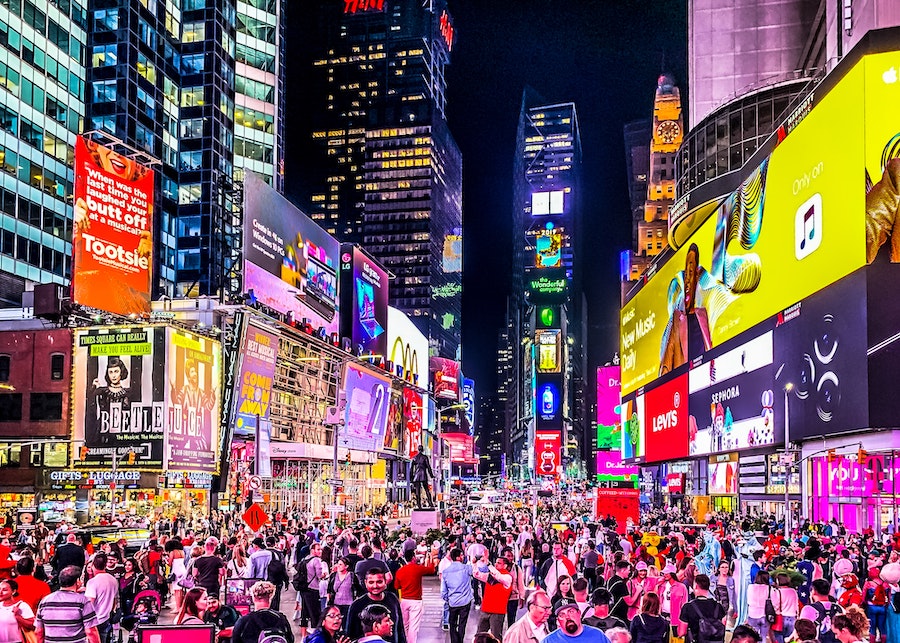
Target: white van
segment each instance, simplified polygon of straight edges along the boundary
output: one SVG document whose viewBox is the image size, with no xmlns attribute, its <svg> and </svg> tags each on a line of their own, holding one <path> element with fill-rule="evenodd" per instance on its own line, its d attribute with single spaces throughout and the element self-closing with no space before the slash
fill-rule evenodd
<svg viewBox="0 0 900 643">
<path fill-rule="evenodd" d="M 469 494 L 467 502 L 468 506 L 497 506 L 503 503 L 504 499 L 504 495 L 501 491 L 488 490 L 484 491 L 476 491 Z"/>
</svg>

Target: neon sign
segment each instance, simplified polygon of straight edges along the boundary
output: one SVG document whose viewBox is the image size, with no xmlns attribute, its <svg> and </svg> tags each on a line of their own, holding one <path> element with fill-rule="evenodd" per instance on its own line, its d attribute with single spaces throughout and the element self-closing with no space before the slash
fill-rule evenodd
<svg viewBox="0 0 900 643">
<path fill-rule="evenodd" d="M 359 12 L 368 12 L 383 11 L 384 5 L 384 0 L 344 0 L 344 14 L 355 14 Z"/>
<path fill-rule="evenodd" d="M 453 26 L 449 15 L 445 9 L 440 17 L 439 26 L 440 32 L 444 40 L 448 47 L 448 50 L 452 50 L 452 46 L 455 34 L 455 30 Z"/>
</svg>

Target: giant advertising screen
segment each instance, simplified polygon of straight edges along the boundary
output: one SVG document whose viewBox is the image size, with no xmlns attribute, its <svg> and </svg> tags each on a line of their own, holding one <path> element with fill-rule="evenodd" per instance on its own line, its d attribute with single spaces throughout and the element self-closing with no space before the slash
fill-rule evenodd
<svg viewBox="0 0 900 643">
<path fill-rule="evenodd" d="M 459 401 L 460 397 L 460 363 L 453 360 L 437 357 L 430 357 L 430 371 L 432 386 L 432 392 L 435 399 Z"/>
<path fill-rule="evenodd" d="M 544 429 L 552 429 L 561 430 L 563 421 L 563 380 L 561 375 L 537 375 L 537 396 L 535 401 L 537 412 L 537 427 Z"/>
<path fill-rule="evenodd" d="M 406 431 L 405 432 L 408 455 L 410 459 L 416 455 L 419 447 L 422 443 L 422 433 L 424 420 L 423 415 L 424 411 L 423 398 L 419 392 L 413 389 L 404 387 L 403 392 L 403 414 Z"/>
<path fill-rule="evenodd" d="M 535 432 L 535 473 L 539 476 L 552 476 L 558 473 L 562 463 L 561 458 L 562 436 L 561 431 L 545 431 L 539 430 Z"/>
<path fill-rule="evenodd" d="M 168 385 L 168 423 L 166 435 L 167 468 L 212 471 L 217 469 L 218 431 L 220 423 L 221 347 L 219 342 L 209 337 L 197 335 L 178 329 L 167 328 L 167 348 L 166 381 Z"/>
<path fill-rule="evenodd" d="M 359 247 L 352 244 L 341 244 L 341 297 L 343 313 L 341 319 L 341 336 L 351 338 L 354 353 L 359 355 L 372 354 L 382 356 L 387 354 L 387 342 L 389 281 L 387 273 L 378 263 L 363 252 Z"/>
<path fill-rule="evenodd" d="M 809 111 L 734 193 L 725 198 L 709 218 L 696 226 L 696 231 L 621 310 L 622 389 L 626 394 L 687 362 L 862 266 L 866 262 L 865 196 L 858 178 L 866 167 L 864 135 L 880 141 L 879 150 L 897 131 L 896 122 L 887 122 L 889 110 L 880 109 L 871 126 L 862 99 L 870 83 L 864 82 L 863 65 L 857 65 Z"/>
<path fill-rule="evenodd" d="M 441 436 L 443 440 L 449 447 L 449 455 L 451 462 L 458 464 L 476 464 L 478 461 L 474 454 L 474 437 L 466 433 L 445 433 Z"/>
<path fill-rule="evenodd" d="M 537 369 L 539 373 L 560 373 L 562 366 L 562 331 L 558 329 L 538 329 L 535 333 L 535 342 L 537 353 Z"/>
<path fill-rule="evenodd" d="M 366 451 L 375 451 L 379 445 L 383 444 L 383 436 L 387 426 L 390 398 L 391 382 L 388 377 L 354 362 L 347 362 L 344 373 L 343 386 L 346 398 L 345 419 L 344 427 L 340 432 L 339 445 Z"/>
<path fill-rule="evenodd" d="M 688 383 L 686 374 L 671 380 L 645 393 L 645 426 L 644 430 L 645 442 L 645 462 L 667 461 L 684 457 L 688 455 Z"/>
<path fill-rule="evenodd" d="M 619 410 L 620 400 L 620 366 L 601 366 L 597 372 L 597 449 L 602 451 L 608 449 L 621 450 L 621 418 Z"/>
<path fill-rule="evenodd" d="M 473 379 L 467 378 L 463 378 L 462 400 L 465 416 L 469 426 L 470 433 L 474 434 L 475 430 L 476 412 L 475 383 Z"/>
<path fill-rule="evenodd" d="M 86 457 L 75 461 L 76 466 L 110 466 L 113 456 L 120 457 L 132 450 L 136 456 L 135 467 L 162 469 L 164 464 L 164 443 L 166 428 L 166 328 L 140 327 L 130 328 L 110 327 L 79 329 L 74 332 L 73 383 L 73 442 L 86 448 Z M 119 464 L 124 467 L 130 466 L 123 460 Z"/>
<path fill-rule="evenodd" d="M 429 374 L 429 364 L 428 341 L 424 334 L 419 330 L 406 314 L 395 308 L 388 306 L 387 343 L 388 348 L 387 359 L 393 367 L 393 372 L 395 376 L 424 389 L 428 390 Z"/>
<path fill-rule="evenodd" d="M 235 435 L 249 437 L 255 434 L 257 419 L 264 421 L 269 420 L 269 415 L 279 342 L 279 334 L 271 329 L 264 329 L 251 322 L 246 327 L 243 338 L 238 377 L 235 385 L 233 426 Z"/>
<path fill-rule="evenodd" d="M 75 141 L 75 174 L 74 197 L 72 295 L 74 303 L 125 316 L 150 313 L 150 300 L 153 250 L 152 219 L 154 204 L 154 171 L 93 141 L 80 136 Z"/>
<path fill-rule="evenodd" d="M 323 327 L 328 333 L 339 332 L 338 271 L 340 244 L 331 236 L 255 174 L 246 172 L 244 182 L 244 291 L 252 291 L 256 301 L 278 312 L 292 314 L 297 321 L 307 318 L 314 327 Z"/>
<path fill-rule="evenodd" d="M 623 458 L 630 461 L 641 460 L 645 455 L 646 445 L 644 424 L 645 420 L 645 396 L 640 394 L 630 396 L 630 399 L 623 399 L 620 408 L 622 431 L 622 443 L 621 450 Z"/>
<path fill-rule="evenodd" d="M 597 481 L 614 482 L 629 482 L 636 486 L 638 481 L 639 469 L 638 465 L 627 464 L 623 462 L 621 452 L 617 450 L 602 450 L 597 452 L 596 457 L 596 469 Z"/>
</svg>

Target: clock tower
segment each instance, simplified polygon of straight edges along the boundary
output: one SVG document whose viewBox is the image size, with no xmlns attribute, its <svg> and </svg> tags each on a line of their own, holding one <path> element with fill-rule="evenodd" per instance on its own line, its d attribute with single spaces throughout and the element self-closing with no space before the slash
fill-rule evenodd
<svg viewBox="0 0 900 643">
<path fill-rule="evenodd" d="M 636 221 L 638 230 L 637 239 L 637 254 L 648 258 L 657 255 L 667 246 L 669 210 L 675 198 L 675 155 L 683 140 L 684 130 L 680 93 L 671 74 L 662 74 L 659 78 L 655 96 L 650 147 L 650 170 L 647 179 L 647 195 L 642 220 Z"/>
</svg>

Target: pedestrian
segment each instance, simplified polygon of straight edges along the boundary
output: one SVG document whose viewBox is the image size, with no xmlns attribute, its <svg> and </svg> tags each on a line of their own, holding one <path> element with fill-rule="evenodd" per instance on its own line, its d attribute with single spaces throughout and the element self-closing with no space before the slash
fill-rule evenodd
<svg viewBox="0 0 900 643">
<path fill-rule="evenodd" d="M 334 570 L 329 577 L 327 583 L 328 604 L 335 606 L 339 609 L 342 615 L 346 615 L 354 600 L 363 594 L 362 585 L 355 574 L 350 571 L 350 560 L 346 557 L 341 557 L 334 565 Z"/>
<path fill-rule="evenodd" d="M 544 639 L 545 643 L 610 643 L 609 638 L 600 630 L 582 623 L 580 610 L 575 600 L 568 600 L 556 607 L 555 613 L 559 628 L 551 633 Z"/>
<path fill-rule="evenodd" d="M 612 600 L 611 595 L 606 588 L 600 587 L 591 594 L 591 605 L 592 609 L 585 614 L 583 613 L 582 623 L 599 629 L 604 632 L 616 627 L 625 628 L 625 622 L 609 613 Z"/>
<path fill-rule="evenodd" d="M 726 632 L 724 622 L 726 615 L 724 608 L 710 595 L 710 578 L 704 574 L 696 574 L 694 578 L 693 586 L 695 598 L 683 605 L 679 618 L 681 624 L 678 628 L 679 636 L 684 637 L 689 630 L 692 643 L 720 643 L 724 641 Z"/>
<path fill-rule="evenodd" d="M 355 600 L 349 610 L 344 622 L 344 628 L 350 638 L 356 640 L 365 635 L 359 615 L 370 605 L 382 605 L 388 610 L 392 626 L 388 643 L 406 643 L 405 628 L 403 627 L 402 614 L 399 601 L 394 595 L 385 592 L 387 584 L 384 573 L 378 569 L 370 569 L 365 580 L 366 594 Z"/>
<path fill-rule="evenodd" d="M 24 556 L 16 562 L 16 568 L 17 572 L 16 581 L 18 585 L 18 597 L 27 603 L 31 608 L 32 612 L 36 612 L 39 604 L 43 598 L 51 593 L 49 584 L 34 577 L 35 567 L 35 560 L 30 556 Z"/>
<path fill-rule="evenodd" d="M 550 598 L 545 591 L 539 589 L 531 593 L 526 600 L 526 613 L 509 628 L 503 638 L 502 643 L 542 643 L 548 635 L 547 623 L 552 609 Z"/>
<path fill-rule="evenodd" d="M 450 643 L 463 643 L 469 614 L 474 597 L 472 586 L 473 572 L 471 564 L 461 562 L 465 553 L 459 548 L 450 549 L 449 555 L 451 562 L 446 566 L 441 575 L 441 597 L 449 609 L 448 624 Z"/>
<path fill-rule="evenodd" d="M 117 579 L 107 572 L 107 554 L 100 552 L 94 556 L 92 564 L 94 575 L 87 582 L 85 586 L 85 596 L 93 602 L 95 611 L 98 621 L 98 632 L 102 643 L 109 643 L 113 628 L 113 616 L 118 606 L 119 590 L 119 583 Z"/>
<path fill-rule="evenodd" d="M 845 609 L 844 613 L 836 615 L 832 622 L 832 629 L 838 642 L 841 643 L 861 643 L 868 638 L 870 630 L 870 622 L 864 611 L 859 607 L 854 604 Z"/>
<path fill-rule="evenodd" d="M 322 611 L 320 597 L 320 582 L 325 576 L 321 556 L 322 546 L 318 543 L 313 543 L 310 548 L 310 554 L 299 563 L 305 568 L 305 575 L 301 573 L 296 580 L 295 586 L 301 606 L 300 627 L 301 637 L 305 637 L 307 630 L 316 627 L 320 620 Z"/>
<path fill-rule="evenodd" d="M 23 632 L 33 632 L 35 616 L 29 604 L 18 597 L 18 585 L 16 581 L 11 579 L 0 580 L 0 641 L 7 643 L 17 642 L 24 639 Z"/>
<path fill-rule="evenodd" d="M 368 606 L 362 610 L 359 617 L 361 629 L 364 635 L 358 639 L 357 643 L 388 643 L 395 638 L 393 635 L 395 628 L 395 624 L 391 616 L 391 612 L 384 606 L 376 603 Z"/>
<path fill-rule="evenodd" d="M 552 597 L 556 592 L 558 580 L 563 576 L 573 577 L 576 571 L 570 560 L 564 554 L 562 543 L 555 542 L 552 547 L 552 557 L 547 560 L 541 565 L 539 573 L 541 583 L 546 592 Z"/>
<path fill-rule="evenodd" d="M 508 561 L 500 556 L 493 565 L 487 564 L 487 572 L 478 571 L 473 574 L 474 578 L 484 584 L 483 596 L 481 605 L 482 617 L 478 625 L 478 632 L 483 632 L 489 630 L 498 639 L 502 638 L 508 603 L 512 588 L 512 577 L 508 570 Z M 487 554 L 482 560 L 483 564 L 488 563 Z"/>
<path fill-rule="evenodd" d="M 656 592 L 648 592 L 643 598 L 639 612 L 631 622 L 630 633 L 634 643 L 668 643 L 670 636 L 669 621 L 660 615 L 660 600 Z"/>
<path fill-rule="evenodd" d="M 226 643 L 230 642 L 233 628 L 240 616 L 237 611 L 233 606 L 222 604 L 218 597 L 207 595 L 207 605 L 203 617 L 204 623 L 214 625 L 216 634 L 216 641 L 219 643 Z"/>
<path fill-rule="evenodd" d="M 271 599 L 275 592 L 275 588 L 272 583 L 265 581 L 260 581 L 251 586 L 250 593 L 253 603 L 253 610 L 240 617 L 232 630 L 232 643 L 259 643 L 261 633 L 266 633 L 269 640 L 280 637 L 287 643 L 294 643 L 294 637 L 290 624 L 284 615 L 270 608 Z"/>
<path fill-rule="evenodd" d="M 68 566 L 61 569 L 58 574 L 59 590 L 48 595 L 40 602 L 34 623 L 38 643 L 101 643 L 97 627 L 99 625 L 94 609 L 93 603 L 80 592 L 81 586 L 82 568 L 75 566 Z"/>
<path fill-rule="evenodd" d="M 416 643 L 423 612 L 422 589 L 422 580 L 424 576 L 435 574 L 436 567 L 432 551 L 426 552 L 424 562 L 418 562 L 416 552 L 407 550 L 404 555 L 406 563 L 397 572 L 394 584 L 399 593 L 402 617 L 408 643 Z"/>
<path fill-rule="evenodd" d="M 225 573 L 225 563 L 216 553 L 219 543 L 215 537 L 208 537 L 204 544 L 204 553 L 199 558 L 191 560 L 192 572 L 196 586 L 204 588 L 209 594 L 218 596 Z"/>
<path fill-rule="evenodd" d="M 197 585 L 186 592 L 181 608 L 175 620 L 175 625 L 199 625 L 204 623 L 204 614 L 208 606 L 206 589 Z"/>
<path fill-rule="evenodd" d="M 336 605 L 331 605 L 325 609 L 319 626 L 306 637 L 304 643 L 351 643 L 349 638 L 341 631 L 342 621 L 343 615 Z"/>
</svg>

